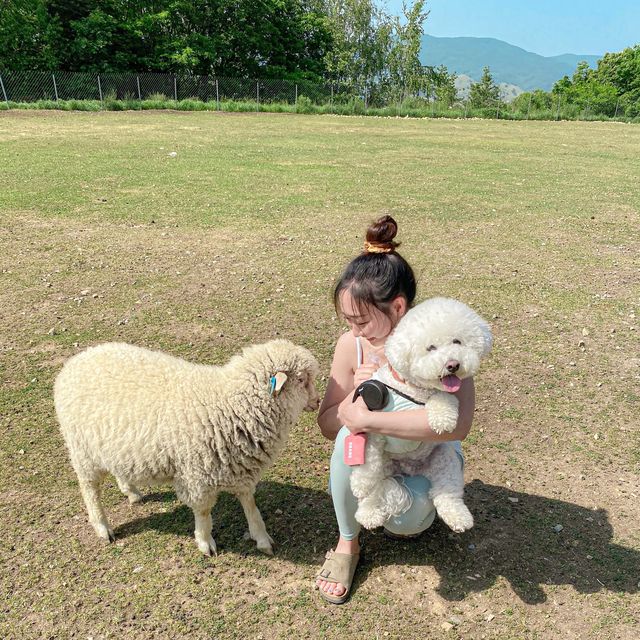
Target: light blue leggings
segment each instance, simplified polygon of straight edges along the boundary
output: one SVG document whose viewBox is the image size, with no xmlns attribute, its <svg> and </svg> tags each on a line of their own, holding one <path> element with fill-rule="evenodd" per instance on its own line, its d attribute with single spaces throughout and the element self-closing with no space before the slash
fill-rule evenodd
<svg viewBox="0 0 640 640">
<path fill-rule="evenodd" d="M 330 471 L 330 489 L 341 538 L 351 540 L 358 536 L 361 526 L 355 519 L 355 513 L 357 509 L 357 501 L 351 492 L 350 481 L 351 467 L 345 464 L 343 459 L 344 445 L 344 439 L 351 433 L 346 427 L 342 427 L 337 436 L 331 460 Z M 390 517 L 383 527 L 396 535 L 411 535 L 420 533 L 430 527 L 435 517 L 435 508 L 429 497 L 431 482 L 424 476 L 400 476 L 396 477 L 408 489 L 412 497 L 411 507 L 404 513 L 396 517 Z"/>
</svg>

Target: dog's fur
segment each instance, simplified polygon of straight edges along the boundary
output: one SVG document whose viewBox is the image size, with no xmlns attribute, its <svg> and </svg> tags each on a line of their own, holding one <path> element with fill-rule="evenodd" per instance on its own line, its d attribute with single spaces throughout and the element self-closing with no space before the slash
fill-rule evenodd
<svg viewBox="0 0 640 640">
<path fill-rule="evenodd" d="M 375 377 L 395 389 L 424 404 L 427 410 L 429 426 L 438 434 L 454 431 L 458 418 L 458 400 L 452 392 L 462 379 L 474 376 L 478 371 L 481 359 L 491 350 L 492 338 L 488 324 L 468 306 L 456 300 L 445 298 L 432 298 L 408 311 L 386 342 L 385 351 L 389 364 L 378 370 Z M 408 491 L 392 475 L 425 475 L 431 482 L 430 496 L 441 519 L 457 533 L 473 527 L 473 517 L 463 501 L 463 471 L 453 443 L 416 442 L 412 450 L 401 453 L 391 453 L 386 436 L 369 434 L 365 454 L 365 464 L 353 468 L 351 476 L 351 488 L 359 503 L 355 518 L 365 527 L 371 529 L 383 525 L 389 517 L 399 515 L 409 508 L 411 501 Z M 394 377 L 391 368 L 396 372 L 403 382 Z"/>
</svg>

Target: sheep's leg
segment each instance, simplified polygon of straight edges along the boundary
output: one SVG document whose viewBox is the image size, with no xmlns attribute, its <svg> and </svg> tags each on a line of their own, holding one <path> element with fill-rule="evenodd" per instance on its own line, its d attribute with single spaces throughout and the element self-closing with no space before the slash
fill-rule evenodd
<svg viewBox="0 0 640 640">
<path fill-rule="evenodd" d="M 235 493 L 236 494 L 243 508 L 249 528 L 249 534 L 250 538 L 257 542 L 257 549 L 268 555 L 273 555 L 273 547 L 274 541 L 267 532 L 264 522 L 255 502 L 254 489 L 244 491 Z"/>
<path fill-rule="evenodd" d="M 217 494 L 194 505 L 189 505 L 193 510 L 195 518 L 195 539 L 198 547 L 202 553 L 209 556 L 213 555 L 217 555 L 217 547 L 214 539 L 212 535 L 212 517 L 211 512 L 217 498 Z"/>
<path fill-rule="evenodd" d="M 80 490 L 86 505 L 89 521 L 100 538 L 113 542 L 115 541 L 115 536 L 113 531 L 110 527 L 100 500 L 100 486 L 102 481 L 102 477 L 85 478 L 78 476 Z"/>
<path fill-rule="evenodd" d="M 126 480 L 119 477 L 116 477 L 117 484 L 122 493 L 128 497 L 130 503 L 133 504 L 141 501 L 143 496 L 136 486 Z"/>
</svg>

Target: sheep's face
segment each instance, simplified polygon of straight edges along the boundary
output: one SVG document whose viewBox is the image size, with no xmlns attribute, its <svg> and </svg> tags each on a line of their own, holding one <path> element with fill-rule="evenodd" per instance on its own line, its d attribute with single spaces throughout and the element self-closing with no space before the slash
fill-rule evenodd
<svg viewBox="0 0 640 640">
<path fill-rule="evenodd" d="M 307 396 L 307 402 L 304 408 L 305 411 L 312 412 L 318 410 L 320 403 L 320 397 L 315 385 L 315 377 L 318 374 L 308 370 L 298 375 L 297 384 L 301 385 L 305 389 Z"/>
<path fill-rule="evenodd" d="M 489 327 L 483 319 L 466 305 L 458 301 L 444 298 L 435 298 L 426 301 L 407 312 L 386 342 L 385 353 L 390 364 L 406 382 L 423 389 L 431 388 L 451 392 L 457 391 L 460 387 L 462 379 L 476 375 L 482 358 L 491 350 L 492 339 Z"/>
<path fill-rule="evenodd" d="M 275 359 L 280 359 L 279 366 L 287 378 L 282 388 L 282 392 L 299 401 L 303 410 L 308 411 L 315 411 L 319 408 L 320 398 L 314 382 L 319 374 L 319 365 L 315 357 L 306 348 L 295 345 L 287 341 L 273 341 L 273 348 L 278 350 L 278 355 Z"/>
<path fill-rule="evenodd" d="M 292 382 L 301 392 L 302 396 L 306 398 L 306 402 L 303 409 L 310 412 L 315 411 L 319 408 L 320 401 L 320 397 L 315 385 L 315 381 L 319 373 L 319 364 L 313 355 L 306 349 L 299 347 L 299 349 L 291 375 L 293 379 Z"/>
</svg>

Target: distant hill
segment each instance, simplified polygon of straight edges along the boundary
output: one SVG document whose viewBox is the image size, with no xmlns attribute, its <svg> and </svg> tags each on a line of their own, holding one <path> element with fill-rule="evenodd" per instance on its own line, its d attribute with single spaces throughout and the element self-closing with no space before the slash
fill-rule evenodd
<svg viewBox="0 0 640 640">
<path fill-rule="evenodd" d="M 567 54 L 550 57 L 541 56 L 500 40 L 489 38 L 459 37 L 451 38 L 423 35 L 420 56 L 422 64 L 432 66 L 445 65 L 449 71 L 454 71 L 458 74 L 468 76 L 475 81 L 479 81 L 484 66 L 489 66 L 494 81 L 510 86 L 504 88 L 506 92 L 514 94 L 513 85 L 516 92 L 538 89 L 550 90 L 555 82 L 565 75 L 572 76 L 578 63 L 585 59 L 594 69 L 602 56 Z"/>
<path fill-rule="evenodd" d="M 456 76 L 455 84 L 458 98 L 464 100 L 468 98 L 471 86 L 474 81 L 472 78 L 465 74 L 461 74 Z M 507 83 L 498 83 L 500 91 L 500 97 L 503 102 L 511 102 L 524 91 L 519 86 Z"/>
</svg>

